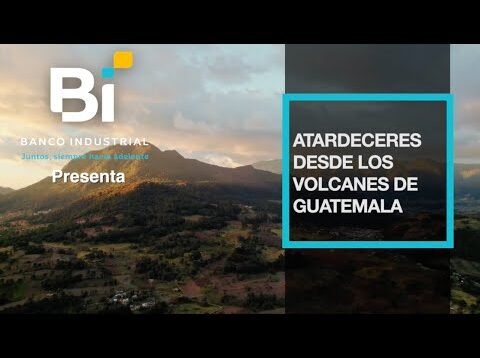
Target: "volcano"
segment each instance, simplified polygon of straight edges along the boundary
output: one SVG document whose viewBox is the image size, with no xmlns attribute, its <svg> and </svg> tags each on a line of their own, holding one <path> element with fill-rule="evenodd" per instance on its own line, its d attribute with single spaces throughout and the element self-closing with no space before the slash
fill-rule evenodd
<svg viewBox="0 0 480 358">
<path fill-rule="evenodd" d="M 29 186 L 1 196 L 0 201 L 0 212 L 26 209 L 41 210 L 55 208 L 72 202 L 100 190 L 121 191 L 143 182 L 151 182 L 181 185 L 218 185 L 234 187 L 240 190 L 255 190 L 275 192 L 279 192 L 281 184 L 280 175 L 257 169 L 250 165 L 234 168 L 227 168 L 202 162 L 198 160 L 185 158 L 175 150 L 167 150 L 163 151 L 151 144 L 145 146 L 112 146 L 99 150 L 86 153 L 86 157 L 105 157 L 123 154 L 149 156 L 144 160 L 98 160 L 80 159 L 72 160 L 62 168 L 63 172 L 91 173 L 96 172 L 123 172 L 127 181 L 123 185 L 107 183 L 76 183 L 52 182 L 52 177 L 47 177 L 36 183 Z"/>
</svg>

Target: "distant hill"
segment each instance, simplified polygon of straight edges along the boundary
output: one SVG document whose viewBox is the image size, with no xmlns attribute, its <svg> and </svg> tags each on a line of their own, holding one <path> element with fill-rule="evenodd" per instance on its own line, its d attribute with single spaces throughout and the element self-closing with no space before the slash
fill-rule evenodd
<svg viewBox="0 0 480 358">
<path fill-rule="evenodd" d="M 457 213 L 466 212 L 478 212 L 480 209 L 480 164 L 455 164 L 455 209 Z"/>
<path fill-rule="evenodd" d="M 88 153 L 100 155 L 125 153 L 136 154 L 149 154 L 149 160 L 71 160 L 62 170 L 66 172 L 108 172 L 112 170 L 125 173 L 126 181 L 125 185 L 119 184 L 92 184 L 52 182 L 51 177 L 47 177 L 40 181 L 27 187 L 2 196 L 0 200 L 0 211 L 28 208 L 39 210 L 65 205 L 101 189 L 107 189 L 118 191 L 135 183 L 150 181 L 165 183 L 200 184 L 205 185 L 230 185 L 258 190 L 280 190 L 280 176 L 272 173 L 256 169 L 252 166 L 245 166 L 234 168 L 227 168 L 209 164 L 193 159 L 187 159 L 174 150 L 162 151 L 151 144 L 147 146 L 112 146 Z"/>
<path fill-rule="evenodd" d="M 467 196 L 475 198 L 480 199 L 480 164 L 455 164 L 455 192 L 457 197 L 463 197 Z"/>
<path fill-rule="evenodd" d="M 175 183 L 208 185 L 212 186 L 220 184 L 259 190 L 279 190 L 281 182 L 281 159 L 258 162 L 251 165 L 234 168 L 227 168 L 209 164 L 193 159 L 185 158 L 174 150 L 163 151 L 152 145 L 146 147 L 134 146 L 113 146 L 89 153 L 98 154 L 130 153 L 137 154 L 148 153 L 151 157 L 146 161 L 136 160 L 115 161 L 111 160 L 72 160 L 63 168 L 63 172 L 99 172 L 112 170 L 125 172 L 126 178 L 126 184 L 122 186 L 118 184 L 90 184 L 52 183 L 49 176 L 38 182 L 23 189 L 15 190 L 10 188 L 0 187 L 0 212 L 15 209 L 29 208 L 40 210 L 67 204 L 79 199 L 84 198 L 101 189 L 104 193 L 135 188 L 138 183 L 149 181 L 164 183 Z M 468 204 L 472 199 L 476 199 L 474 205 L 480 200 L 480 164 L 455 164 L 455 197 Z M 431 184 L 436 183 L 440 178 L 441 168 L 435 162 L 421 160 L 411 162 L 405 165 L 398 161 L 394 171 L 390 171 L 389 175 L 417 175 L 424 176 Z"/>
<path fill-rule="evenodd" d="M 256 169 L 262 170 L 270 172 L 277 174 L 281 174 L 282 169 L 281 160 L 279 159 L 273 159 L 275 160 L 262 161 L 252 164 L 252 166 Z"/>
<path fill-rule="evenodd" d="M 10 193 L 14 191 L 14 189 L 7 187 L 0 187 L 0 195 L 2 195 Z"/>
</svg>

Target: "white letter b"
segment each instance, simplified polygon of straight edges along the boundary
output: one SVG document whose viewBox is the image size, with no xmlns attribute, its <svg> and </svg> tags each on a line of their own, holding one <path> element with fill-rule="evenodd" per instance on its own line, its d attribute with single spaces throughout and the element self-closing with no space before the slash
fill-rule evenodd
<svg viewBox="0 0 480 358">
<path fill-rule="evenodd" d="M 80 68 L 51 68 L 50 75 L 50 106 L 52 112 L 62 113 L 62 122 L 84 122 L 90 120 L 96 115 L 98 108 L 98 102 L 94 95 L 90 93 L 94 86 L 94 77 L 88 70 Z M 77 112 L 63 112 L 63 99 L 80 99 L 85 103 L 85 107 L 83 111 Z M 78 78 L 80 81 L 80 85 L 78 88 L 70 89 L 63 89 L 63 78 Z"/>
</svg>

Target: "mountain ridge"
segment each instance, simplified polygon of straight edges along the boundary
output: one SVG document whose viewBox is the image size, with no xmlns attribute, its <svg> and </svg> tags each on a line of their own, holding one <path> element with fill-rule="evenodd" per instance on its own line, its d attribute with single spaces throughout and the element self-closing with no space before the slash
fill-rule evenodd
<svg viewBox="0 0 480 358">
<path fill-rule="evenodd" d="M 271 159 L 273 160 L 260 161 L 252 164 L 252 166 L 256 169 L 262 170 L 270 172 L 277 174 L 281 174 L 282 168 L 281 159 Z"/>
<path fill-rule="evenodd" d="M 237 186 L 247 188 L 267 190 L 276 190 L 280 188 L 280 176 L 272 173 L 256 169 L 250 165 L 234 168 L 227 168 L 202 162 L 198 160 L 185 158 L 175 150 L 167 150 L 163 151 L 150 143 L 146 146 L 111 146 L 86 153 L 88 158 L 90 154 L 100 156 L 119 154 L 148 154 L 148 159 L 142 160 L 105 160 L 75 159 L 70 161 L 62 168 L 62 172 L 109 172 L 113 170 L 117 172 L 124 172 L 127 184 L 145 181 L 151 181 L 159 183 L 203 184 L 207 183 Z M 120 184 L 99 183 L 95 184 L 53 182 L 49 176 L 31 185 L 0 197 L 0 211 L 29 208 L 39 210 L 68 204 L 98 190 L 109 187 L 120 191 L 124 186 Z"/>
<path fill-rule="evenodd" d="M 0 186 L 0 195 L 4 195 L 12 192 L 15 191 L 15 190 L 9 187 L 4 187 Z"/>
</svg>

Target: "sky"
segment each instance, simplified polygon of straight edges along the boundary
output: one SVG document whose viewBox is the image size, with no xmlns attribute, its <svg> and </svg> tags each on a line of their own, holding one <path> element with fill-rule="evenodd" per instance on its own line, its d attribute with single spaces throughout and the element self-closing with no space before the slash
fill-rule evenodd
<svg viewBox="0 0 480 358">
<path fill-rule="evenodd" d="M 175 149 L 184 156 L 227 167 L 251 164 L 258 161 L 280 158 L 281 148 L 281 95 L 284 91 L 284 45 L 0 45 L 0 169 L 0 185 L 17 189 L 31 184 L 51 174 L 52 170 L 63 166 L 67 162 L 49 161 L 26 161 L 21 159 L 21 153 L 53 153 L 80 154 L 94 148 L 90 147 L 72 148 L 67 146 L 51 148 L 23 147 L 19 145 L 20 138 L 91 136 L 143 137 L 161 149 Z M 96 83 L 94 92 L 99 93 L 103 81 L 100 75 L 101 69 L 112 65 L 112 55 L 117 50 L 131 50 L 134 54 L 134 65 L 132 69 L 117 71 L 113 80 L 115 87 L 115 123 L 102 123 L 99 117 L 83 123 L 62 123 L 60 115 L 49 111 L 49 72 L 51 67 L 80 67 L 88 69 L 94 74 Z"/>
<path fill-rule="evenodd" d="M 479 69 L 480 63 L 480 45 L 461 44 L 463 45 L 451 45 L 451 90 L 454 95 L 455 101 L 455 155 L 457 163 L 472 163 L 476 164 L 480 163 L 480 73 Z"/>
<path fill-rule="evenodd" d="M 448 92 L 448 79 L 437 74 L 447 74 L 450 69 L 450 92 L 454 94 L 455 116 L 455 163 L 480 164 L 480 45 L 467 44 L 450 46 L 450 56 L 445 56 L 445 45 L 408 45 L 332 45 L 319 46 L 316 51 L 309 45 L 290 45 L 290 49 L 286 51 L 287 71 L 296 73 L 286 78 L 286 91 L 297 92 L 301 89 L 309 88 L 316 92 L 378 92 L 386 89 L 390 92 Z"/>
<path fill-rule="evenodd" d="M 79 154 L 95 148 L 26 148 L 19 145 L 20 137 L 115 136 L 120 137 L 144 137 L 162 150 L 175 149 L 187 158 L 194 158 L 210 163 L 230 167 L 250 164 L 258 161 L 280 158 L 281 146 L 281 95 L 285 89 L 285 50 L 283 45 L 0 45 L 0 169 L 0 185 L 17 189 L 31 184 L 51 174 L 52 170 L 63 166 L 66 162 L 25 161 L 20 159 L 22 153 L 37 152 Z M 112 65 L 112 53 L 117 50 L 132 50 L 135 56 L 133 69 L 117 72 L 113 81 L 115 85 L 116 116 L 113 124 L 101 123 L 99 118 L 84 123 L 62 124 L 59 114 L 52 113 L 49 108 L 49 68 L 54 67 L 81 67 L 89 69 L 95 76 L 97 92 L 103 83 L 100 74 L 101 68 Z M 480 72 L 477 68 L 480 61 L 480 45 L 452 45 L 450 60 L 451 91 L 455 97 L 455 155 L 457 163 L 480 163 Z M 370 66 L 370 71 L 357 71 L 360 65 L 375 62 L 366 46 L 353 67 L 350 56 L 336 56 L 333 64 L 328 63 L 328 56 L 316 59 L 311 55 L 300 56 L 299 68 L 305 68 L 311 62 L 321 61 L 326 70 L 317 74 L 324 90 L 339 90 L 334 85 L 340 78 L 329 76 L 331 66 L 338 67 L 344 60 L 345 78 L 350 78 L 349 69 L 358 77 L 359 73 L 368 74 L 369 82 L 375 74 L 380 81 L 385 77 L 378 65 Z M 415 66 L 422 62 L 422 57 L 410 51 L 408 58 L 398 58 L 402 66 L 407 62 Z M 427 63 L 420 66 L 427 71 L 437 67 Z"/>
</svg>

